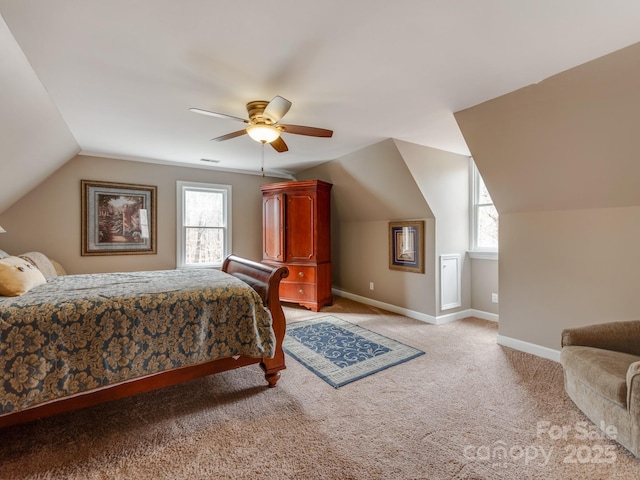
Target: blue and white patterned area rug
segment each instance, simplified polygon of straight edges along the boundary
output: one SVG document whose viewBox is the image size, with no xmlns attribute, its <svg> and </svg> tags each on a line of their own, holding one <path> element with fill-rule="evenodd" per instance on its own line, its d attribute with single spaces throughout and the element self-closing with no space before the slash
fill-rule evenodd
<svg viewBox="0 0 640 480">
<path fill-rule="evenodd" d="M 368 330 L 334 316 L 327 316 L 293 323 L 287 326 L 287 333 L 283 345 L 285 352 L 328 383 L 337 388 L 398 364 L 405 362 L 424 354 L 424 352 Z"/>
</svg>

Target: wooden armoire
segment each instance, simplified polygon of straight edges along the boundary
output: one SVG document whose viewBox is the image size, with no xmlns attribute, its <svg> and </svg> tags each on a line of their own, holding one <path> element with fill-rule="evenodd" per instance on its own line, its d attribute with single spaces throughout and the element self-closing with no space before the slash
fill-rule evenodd
<svg viewBox="0 0 640 480">
<path fill-rule="evenodd" d="M 318 180 L 283 182 L 261 186 L 263 198 L 263 262 L 272 265 L 289 267 L 289 276 L 280 282 L 280 297 L 281 301 L 297 303 L 316 312 L 323 306 L 333 304 L 331 288 L 330 217 L 330 193 L 332 184 Z"/>
</svg>

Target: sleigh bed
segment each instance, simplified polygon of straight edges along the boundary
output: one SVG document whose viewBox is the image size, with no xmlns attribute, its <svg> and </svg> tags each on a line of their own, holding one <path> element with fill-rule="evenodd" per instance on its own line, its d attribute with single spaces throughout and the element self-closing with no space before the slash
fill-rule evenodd
<svg viewBox="0 0 640 480">
<path fill-rule="evenodd" d="M 285 365 L 282 344 L 285 332 L 285 320 L 278 296 L 280 280 L 288 275 L 286 268 L 275 268 L 230 255 L 224 262 L 222 271 L 210 269 L 58 276 L 16 297 L 0 296 L 0 428 L 176 384 L 204 376 L 253 364 L 260 364 L 270 387 L 275 386 Z"/>
</svg>

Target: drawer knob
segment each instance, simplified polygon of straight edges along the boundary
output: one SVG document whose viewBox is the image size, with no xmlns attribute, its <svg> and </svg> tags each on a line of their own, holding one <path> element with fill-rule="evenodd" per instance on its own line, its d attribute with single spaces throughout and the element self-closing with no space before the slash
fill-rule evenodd
<svg viewBox="0 0 640 480">
<path fill-rule="evenodd" d="M 303 289 L 299 289 L 299 294 L 302 295 L 304 294 L 304 290 Z"/>
<path fill-rule="evenodd" d="M 298 274 L 298 276 L 302 278 L 303 276 L 304 278 L 304 272 L 300 271 Z"/>
</svg>

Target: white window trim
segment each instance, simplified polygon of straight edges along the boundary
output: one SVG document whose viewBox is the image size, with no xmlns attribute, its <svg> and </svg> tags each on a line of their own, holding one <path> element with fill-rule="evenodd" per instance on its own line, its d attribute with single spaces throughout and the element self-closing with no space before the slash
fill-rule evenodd
<svg viewBox="0 0 640 480">
<path fill-rule="evenodd" d="M 490 204 L 480 204 L 476 203 L 478 192 L 479 172 L 471 156 L 470 159 L 470 184 L 471 188 L 470 201 L 470 226 L 469 230 L 470 234 L 470 250 L 467 252 L 470 258 L 475 259 L 494 260 L 498 260 L 499 256 L 499 252 L 497 248 L 481 248 L 477 247 L 477 231 L 476 224 L 477 210 L 479 206 L 485 206 Z"/>
<path fill-rule="evenodd" d="M 499 255 L 498 251 L 482 250 L 470 250 L 467 252 L 469 257 L 473 259 L 492 260 L 499 260 Z"/>
<path fill-rule="evenodd" d="M 176 198 L 177 202 L 176 207 L 176 229 L 177 233 L 176 242 L 176 260 L 177 268 L 220 268 L 222 264 L 214 264 L 186 265 L 185 260 L 185 229 L 183 224 L 184 214 L 184 193 L 185 189 L 198 190 L 196 189 L 225 191 L 225 205 L 224 220 L 225 226 L 223 258 L 230 254 L 232 250 L 232 227 L 231 223 L 232 213 L 232 186 L 228 185 L 193 182 L 177 181 L 176 186 L 177 191 Z"/>
</svg>

